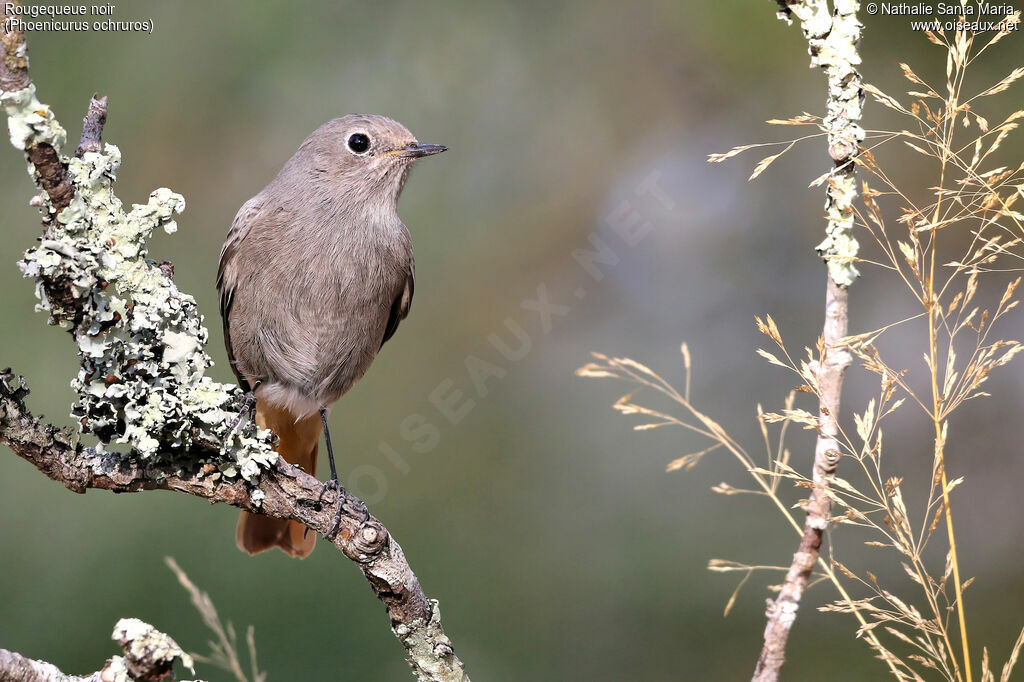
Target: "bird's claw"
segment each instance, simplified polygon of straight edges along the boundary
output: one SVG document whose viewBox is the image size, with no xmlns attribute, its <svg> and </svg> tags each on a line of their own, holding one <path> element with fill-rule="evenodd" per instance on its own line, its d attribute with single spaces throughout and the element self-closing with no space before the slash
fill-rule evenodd
<svg viewBox="0 0 1024 682">
<path fill-rule="evenodd" d="M 340 502 L 345 493 L 345 489 L 340 483 L 339 479 L 335 478 L 331 478 L 323 484 L 317 500 L 317 506 L 321 505 L 326 494 L 330 491 L 335 493 L 339 502 Z"/>
<path fill-rule="evenodd" d="M 328 541 L 333 542 L 336 535 L 340 527 L 342 512 L 342 506 L 340 502 L 333 516 L 331 524 L 325 536 Z"/>
<path fill-rule="evenodd" d="M 244 401 L 237 418 L 229 431 L 229 435 L 235 431 L 242 423 L 246 417 L 253 417 L 254 412 L 257 400 L 254 389 L 245 393 Z M 256 384 L 258 388 L 259 383 Z"/>
<path fill-rule="evenodd" d="M 332 542 L 339 529 L 343 510 L 346 493 L 344 488 L 336 477 L 333 477 L 323 485 L 318 501 L 318 505 L 322 501 L 324 496 L 329 490 L 335 492 L 336 496 L 337 504 L 335 512 L 332 518 L 332 522 L 324 536 L 327 540 Z"/>
</svg>

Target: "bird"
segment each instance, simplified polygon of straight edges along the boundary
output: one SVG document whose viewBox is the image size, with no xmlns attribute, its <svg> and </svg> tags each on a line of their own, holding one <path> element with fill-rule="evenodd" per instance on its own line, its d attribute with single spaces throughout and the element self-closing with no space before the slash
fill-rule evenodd
<svg viewBox="0 0 1024 682">
<path fill-rule="evenodd" d="M 221 249 L 217 281 L 224 340 L 230 365 L 253 410 L 257 426 L 277 433 L 277 454 L 315 476 L 320 436 L 323 430 L 332 475 L 325 487 L 340 489 L 327 420 L 330 407 L 363 377 L 378 353 L 408 315 L 414 292 L 415 268 L 411 238 L 397 211 L 397 203 L 415 160 L 447 151 L 444 145 L 420 144 L 405 126 L 383 115 L 350 114 L 327 122 L 310 134 L 271 182 L 239 208 Z M 277 547 L 290 556 L 304 558 L 313 551 L 317 536 L 301 523 L 242 511 L 236 530 L 237 547 L 252 555 Z"/>
</svg>

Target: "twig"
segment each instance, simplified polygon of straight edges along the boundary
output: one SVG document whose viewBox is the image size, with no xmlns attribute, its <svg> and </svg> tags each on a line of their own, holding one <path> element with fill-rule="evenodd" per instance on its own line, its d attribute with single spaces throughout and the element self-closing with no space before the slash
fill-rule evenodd
<svg viewBox="0 0 1024 682">
<path fill-rule="evenodd" d="M 8 370 L 0 373 L 0 441 L 54 480 L 79 493 L 91 488 L 125 492 L 159 489 L 177 491 L 279 518 L 299 521 L 321 534 L 329 529 L 333 510 L 342 506 L 341 525 L 331 542 L 358 566 L 389 613 L 393 631 L 405 647 L 418 680 L 450 682 L 469 679 L 442 628 L 437 601 L 428 600 L 398 544 L 358 498 L 346 493 L 321 497 L 322 483 L 275 456 L 270 432 L 258 431 L 251 420 L 235 429 L 242 392 L 237 386 L 213 382 L 204 372 L 213 363 L 204 350 L 207 333 L 193 298 L 175 287 L 172 268 L 148 260 L 145 242 L 155 227 L 175 230 L 173 215 L 184 208 L 184 199 L 164 188 L 154 191 L 148 203 L 125 213 L 113 192 L 114 173 L 120 162 L 119 150 L 100 141 L 106 110 L 105 98 L 93 98 L 84 123 L 80 158 L 68 158 L 60 151 L 67 136 L 48 107 L 37 100 L 29 73 L 24 33 L 13 31 L 3 33 L 3 58 L 0 62 L 0 103 L 8 115 L 13 145 L 26 153 L 35 183 L 43 192 L 32 201 L 40 208 L 46 228 L 40 245 L 29 250 L 21 265 L 26 274 L 35 277 L 44 309 L 74 336 L 82 358 L 82 368 L 74 383 L 79 395 L 74 412 L 81 426 L 105 443 L 116 441 L 131 446 L 130 456 L 79 446 L 77 439 L 35 418 L 25 407 L 26 383 Z M 21 2 L 4 2 L 5 15 Z"/>
<path fill-rule="evenodd" d="M 0 37 L 3 47 L 2 59 L 0 59 L 0 90 L 7 91 L 17 91 L 27 88 L 30 83 L 25 35 L 18 24 L 7 24 L 6 19 L 15 16 L 5 8 L 4 17 L 5 21 Z M 11 9 L 21 6 L 21 1 L 17 0 L 11 4 Z"/>
<path fill-rule="evenodd" d="M 0 649 L 0 678 L 8 682 L 85 682 L 97 679 L 95 675 L 84 677 L 65 675 L 55 666 L 46 662 L 30 659 L 5 649 Z"/>
<path fill-rule="evenodd" d="M 0 92 L 13 93 L 30 91 L 32 84 L 29 76 L 28 65 L 27 45 L 24 33 L 17 24 L 8 24 L 6 19 L 14 16 L 13 9 L 21 6 L 21 0 L 4 4 L 4 24 L 0 37 L 3 47 L 3 55 L 0 61 Z M 73 194 L 67 175 L 67 168 L 50 142 L 43 140 L 39 140 L 25 146 L 24 150 L 30 161 L 35 167 L 41 188 L 48 194 L 54 206 L 58 211 L 67 207 Z"/>
<path fill-rule="evenodd" d="M 835 348 L 835 344 L 847 334 L 847 291 L 829 277 L 827 284 L 826 318 L 823 335 L 825 352 L 819 365 L 818 378 L 821 393 L 819 409 L 820 426 L 813 467 L 813 487 L 806 508 L 806 516 L 803 535 L 777 599 L 769 601 L 763 646 L 753 678 L 757 682 L 777 681 L 779 671 L 784 661 L 788 636 L 796 617 L 800 601 L 819 556 L 823 533 L 828 524 L 832 503 L 828 493 L 829 480 L 839 460 L 837 416 L 843 377 L 851 358 L 846 351 Z"/>
<path fill-rule="evenodd" d="M 104 96 L 93 95 L 90 101 L 87 113 L 83 121 L 83 130 L 79 145 L 76 151 L 76 157 L 81 158 L 86 152 L 102 152 L 101 136 L 106 121 L 108 98 Z"/>
<path fill-rule="evenodd" d="M 861 26 L 856 15 L 860 4 L 854 0 L 835 0 L 833 12 L 826 0 L 778 0 L 780 17 L 788 21 L 795 15 L 801 22 L 811 56 L 811 63 L 825 69 L 828 82 L 827 114 L 823 122 L 828 134 L 829 154 L 836 166 L 829 179 L 826 203 L 827 218 L 826 239 L 817 248 L 828 264 L 825 319 L 817 369 L 819 400 L 819 428 L 813 467 L 813 486 L 807 505 L 803 536 L 777 599 L 768 603 L 764 643 L 752 680 L 756 682 L 775 682 L 785 658 L 786 645 L 802 596 L 819 555 L 824 531 L 828 526 L 832 504 L 828 489 L 840 456 L 837 420 L 844 374 L 851 361 L 850 353 L 839 345 L 847 334 L 848 320 L 847 288 L 859 274 L 853 264 L 858 244 L 851 234 L 854 221 L 853 202 L 856 196 L 853 161 L 864 133 L 859 124 L 863 101 L 862 80 L 856 67 L 860 62 L 858 48 Z"/>
<path fill-rule="evenodd" d="M 67 675 L 50 663 L 28 658 L 0 648 L 0 678 L 5 682 L 113 682 L 117 680 L 140 682 L 169 682 L 175 679 L 172 670 L 174 663 L 178 661 L 191 670 L 193 666 L 192 658 L 182 650 L 173 639 L 143 621 L 129 618 L 119 620 L 114 629 L 112 637 L 123 649 L 125 656 L 115 656 L 108 660 L 100 671 L 84 676 Z"/>
</svg>

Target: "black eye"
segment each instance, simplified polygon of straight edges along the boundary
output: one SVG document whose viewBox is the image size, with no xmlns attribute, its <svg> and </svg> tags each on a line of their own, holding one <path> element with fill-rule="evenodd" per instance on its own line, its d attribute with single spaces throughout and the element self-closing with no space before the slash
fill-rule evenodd
<svg viewBox="0 0 1024 682">
<path fill-rule="evenodd" d="M 368 136 L 362 133 L 355 133 L 350 136 L 348 140 L 348 147 L 354 152 L 358 154 L 365 153 L 370 147 L 370 140 Z"/>
</svg>

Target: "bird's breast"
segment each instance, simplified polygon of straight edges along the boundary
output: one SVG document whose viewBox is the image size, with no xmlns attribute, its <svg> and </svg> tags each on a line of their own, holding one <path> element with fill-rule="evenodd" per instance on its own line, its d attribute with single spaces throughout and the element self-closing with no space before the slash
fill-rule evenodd
<svg viewBox="0 0 1024 682">
<path fill-rule="evenodd" d="M 307 393 L 330 403 L 346 391 L 365 373 L 380 347 L 395 298 L 401 295 L 412 257 L 407 238 L 388 241 L 377 238 L 369 238 L 364 234 L 354 238 L 320 243 L 318 247 L 307 250 L 289 271 L 278 271 L 279 280 L 291 282 L 282 288 L 281 305 L 274 314 L 278 319 L 273 327 L 291 329 L 274 353 L 279 358 L 274 364 L 288 368 L 292 372 L 291 381 L 300 382 Z"/>
</svg>

